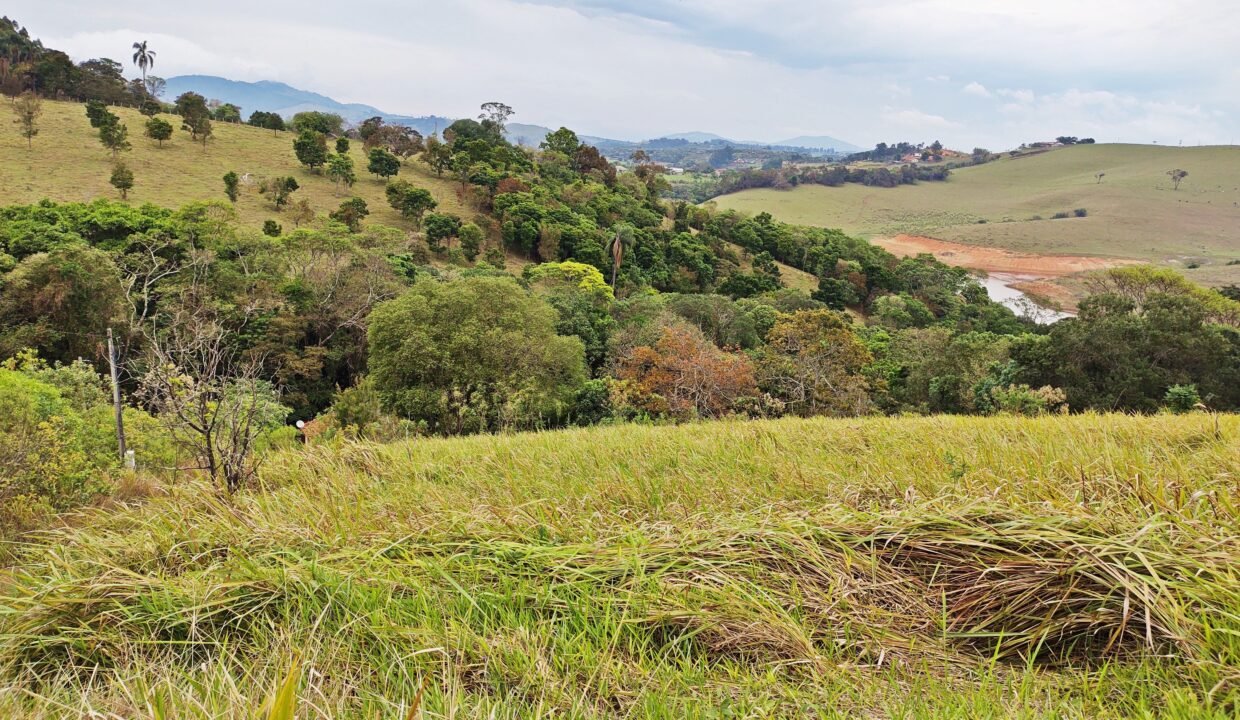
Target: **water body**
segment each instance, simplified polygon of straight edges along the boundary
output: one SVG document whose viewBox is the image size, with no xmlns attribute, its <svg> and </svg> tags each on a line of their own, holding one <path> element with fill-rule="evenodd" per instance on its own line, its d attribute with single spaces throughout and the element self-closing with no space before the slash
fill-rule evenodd
<svg viewBox="0 0 1240 720">
<path fill-rule="evenodd" d="M 1059 311 L 1039 305 L 1029 296 L 1012 285 L 1041 278 L 1030 275 L 1003 273 L 991 273 L 987 276 L 978 278 L 979 282 L 987 289 L 990 298 L 1010 308 L 1019 316 L 1027 317 L 1041 324 L 1049 324 L 1068 317 L 1073 317 L 1075 314 Z"/>
</svg>

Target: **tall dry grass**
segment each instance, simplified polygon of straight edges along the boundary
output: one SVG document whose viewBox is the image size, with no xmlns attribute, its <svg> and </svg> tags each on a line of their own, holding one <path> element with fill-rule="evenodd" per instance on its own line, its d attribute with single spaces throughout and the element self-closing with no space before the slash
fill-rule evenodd
<svg viewBox="0 0 1240 720">
<path fill-rule="evenodd" d="M 1237 520 L 1240 474 L 1240 417 L 1085 415 L 1048 418 L 947 418 L 730 422 L 659 428 L 637 426 L 376 445 L 344 444 L 279 455 L 266 463 L 262 488 L 225 499 L 192 482 L 139 506 L 84 513 L 26 547 L 0 584 L 0 714 L 33 717 L 249 718 L 281 708 L 297 717 L 351 718 L 426 717 L 1231 717 L 1240 696 L 1240 538 Z"/>
</svg>

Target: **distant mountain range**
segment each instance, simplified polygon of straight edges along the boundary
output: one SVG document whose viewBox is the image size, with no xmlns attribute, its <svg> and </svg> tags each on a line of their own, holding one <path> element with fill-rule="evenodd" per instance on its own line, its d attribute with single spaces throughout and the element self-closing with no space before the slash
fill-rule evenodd
<svg viewBox="0 0 1240 720">
<path fill-rule="evenodd" d="M 713 133 L 696 131 L 661 136 L 659 139 L 683 140 L 693 143 L 709 143 L 728 144 L 742 146 L 752 146 L 784 148 L 801 148 L 823 150 L 834 150 L 841 153 L 857 152 L 863 149 L 846 141 L 829 136 L 800 136 L 778 141 L 742 140 L 730 139 Z"/>
<path fill-rule="evenodd" d="M 241 107 L 243 118 L 257 110 L 278 113 L 286 118 L 303 111 L 319 111 L 340 114 L 349 124 L 357 124 L 370 117 L 381 116 L 388 122 L 411 127 L 426 135 L 441 131 L 453 122 L 454 118 L 434 115 L 412 116 L 389 113 L 369 105 L 354 103 L 343 103 L 321 94 L 295 88 L 284 83 L 271 81 L 247 82 L 206 75 L 185 75 L 168 78 L 164 96 L 171 99 L 187 91 L 197 92 L 207 98 Z M 694 131 L 662 136 L 656 139 L 682 140 L 691 143 L 788 148 L 800 148 L 847 153 L 862 149 L 850 143 L 828 136 L 802 136 L 776 142 L 732 140 L 713 133 Z M 513 143 L 536 147 L 552 129 L 543 126 L 520 123 L 508 123 L 508 136 Z M 598 145 L 639 147 L 643 143 L 588 136 L 581 136 L 583 141 Z"/>
<path fill-rule="evenodd" d="M 173 98 L 187 91 L 197 92 L 207 98 L 236 105 L 241 108 L 243 118 L 257 110 L 278 113 L 287 118 L 302 111 L 318 111 L 340 114 L 349 124 L 357 124 L 371 117 L 380 116 L 390 123 L 412 127 L 425 135 L 442 130 L 453 122 L 453 118 L 431 115 L 415 117 L 388 113 L 369 105 L 354 103 L 342 103 L 324 95 L 295 88 L 284 83 L 270 81 L 246 82 L 205 75 L 186 75 L 168 78 L 164 97 Z"/>
</svg>

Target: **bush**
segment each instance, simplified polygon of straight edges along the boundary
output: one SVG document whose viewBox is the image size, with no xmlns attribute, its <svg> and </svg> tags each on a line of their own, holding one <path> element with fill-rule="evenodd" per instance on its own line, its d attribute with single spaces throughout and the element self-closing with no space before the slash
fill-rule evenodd
<svg viewBox="0 0 1240 720">
<path fill-rule="evenodd" d="M 573 423 L 583 426 L 597 424 L 612 417 L 611 391 L 609 379 L 595 379 L 585 382 L 578 392 L 572 412 Z"/>
<path fill-rule="evenodd" d="M 67 366 L 49 367 L 37 360 L 33 354 L 26 354 L 0 365 L 0 468 L 0 535 L 31 529 L 44 523 L 53 514 L 85 503 L 108 488 L 101 469 L 119 464 L 113 443 L 101 449 L 87 439 L 106 431 L 112 421 L 110 415 L 105 415 L 103 428 L 91 428 L 83 417 L 83 403 L 93 406 L 106 398 L 100 388 L 101 380 L 83 361 Z"/>
<path fill-rule="evenodd" d="M 269 237 L 279 237 L 282 233 L 282 228 L 279 223 L 272 219 L 269 219 L 264 221 L 262 232 Z"/>
<path fill-rule="evenodd" d="M 1196 385 L 1192 384 L 1185 385 L 1174 385 L 1169 387 L 1164 397 L 1164 407 L 1174 413 L 1180 414 L 1190 412 L 1198 408 L 1201 404 L 1200 396 Z"/>
<path fill-rule="evenodd" d="M 1051 220 L 1062 219 L 1066 219 L 1070 217 L 1070 214 L 1066 212 L 1057 212 L 1051 216 Z"/>
<path fill-rule="evenodd" d="M 506 265 L 506 256 L 503 250 L 498 247 L 491 247 L 485 252 L 484 259 L 486 263 L 498 269 L 504 269 Z"/>
<path fill-rule="evenodd" d="M 1083 208 L 1078 208 L 1073 211 L 1073 215 L 1078 218 L 1082 218 L 1087 217 L 1088 213 L 1087 209 Z"/>
<path fill-rule="evenodd" d="M 332 416 L 337 426 L 341 429 L 353 428 L 360 434 L 364 434 L 369 427 L 379 421 L 382 415 L 382 411 L 379 394 L 370 378 L 364 378 L 356 385 L 337 394 L 332 407 Z"/>
<path fill-rule="evenodd" d="M 1027 385 L 1020 385 L 1011 385 L 1005 388 L 992 388 L 990 395 L 997 410 L 1002 413 L 1029 416 L 1045 414 L 1049 412 L 1067 412 L 1066 395 L 1063 390 L 1049 386 L 1034 389 Z"/>
</svg>

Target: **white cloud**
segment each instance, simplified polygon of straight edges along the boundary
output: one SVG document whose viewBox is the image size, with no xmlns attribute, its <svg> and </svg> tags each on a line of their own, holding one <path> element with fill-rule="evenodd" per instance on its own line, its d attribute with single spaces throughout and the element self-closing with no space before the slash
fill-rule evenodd
<svg viewBox="0 0 1240 720">
<path fill-rule="evenodd" d="M 402 114 L 474 115 L 480 102 L 499 98 L 517 108 L 519 121 L 570 126 L 582 133 L 637 138 L 697 128 L 731 136 L 772 139 L 801 134 L 831 134 L 856 143 L 933 140 L 918 133 L 938 132 L 949 146 L 1007 147 L 1050 134 L 1096 135 L 1101 140 L 1176 142 L 1181 135 L 1222 143 L 1240 135 L 1240 47 L 1233 36 L 1240 23 L 1240 4 L 1230 0 L 1042 0 L 1038 3 L 953 0 L 647 0 L 642 3 L 613 0 L 354 0 L 346 14 L 336 5 L 280 0 L 259 3 L 225 0 L 188 6 L 127 0 L 10 0 L 4 11 L 51 44 L 79 57 L 108 56 L 128 62 L 132 40 L 148 39 L 157 52 L 156 74 L 208 73 L 248 80 L 271 79 Z M 971 78 L 958 94 L 942 92 L 952 78 Z"/>
<path fill-rule="evenodd" d="M 1032 90 L 1024 89 L 1016 89 L 1002 88 L 997 91 L 998 95 L 1012 99 L 1015 103 L 1025 104 L 1032 103 L 1035 99 L 1035 94 Z"/>
<path fill-rule="evenodd" d="M 882 118 L 892 124 L 906 129 L 927 130 L 954 128 L 960 127 L 959 123 L 953 122 L 942 116 L 924 112 L 916 109 L 897 109 L 888 107 L 883 109 Z"/>
<path fill-rule="evenodd" d="M 980 97 L 987 98 L 991 97 L 991 93 L 985 86 L 980 83 L 973 81 L 964 86 L 962 90 L 963 93 Z"/>
</svg>

